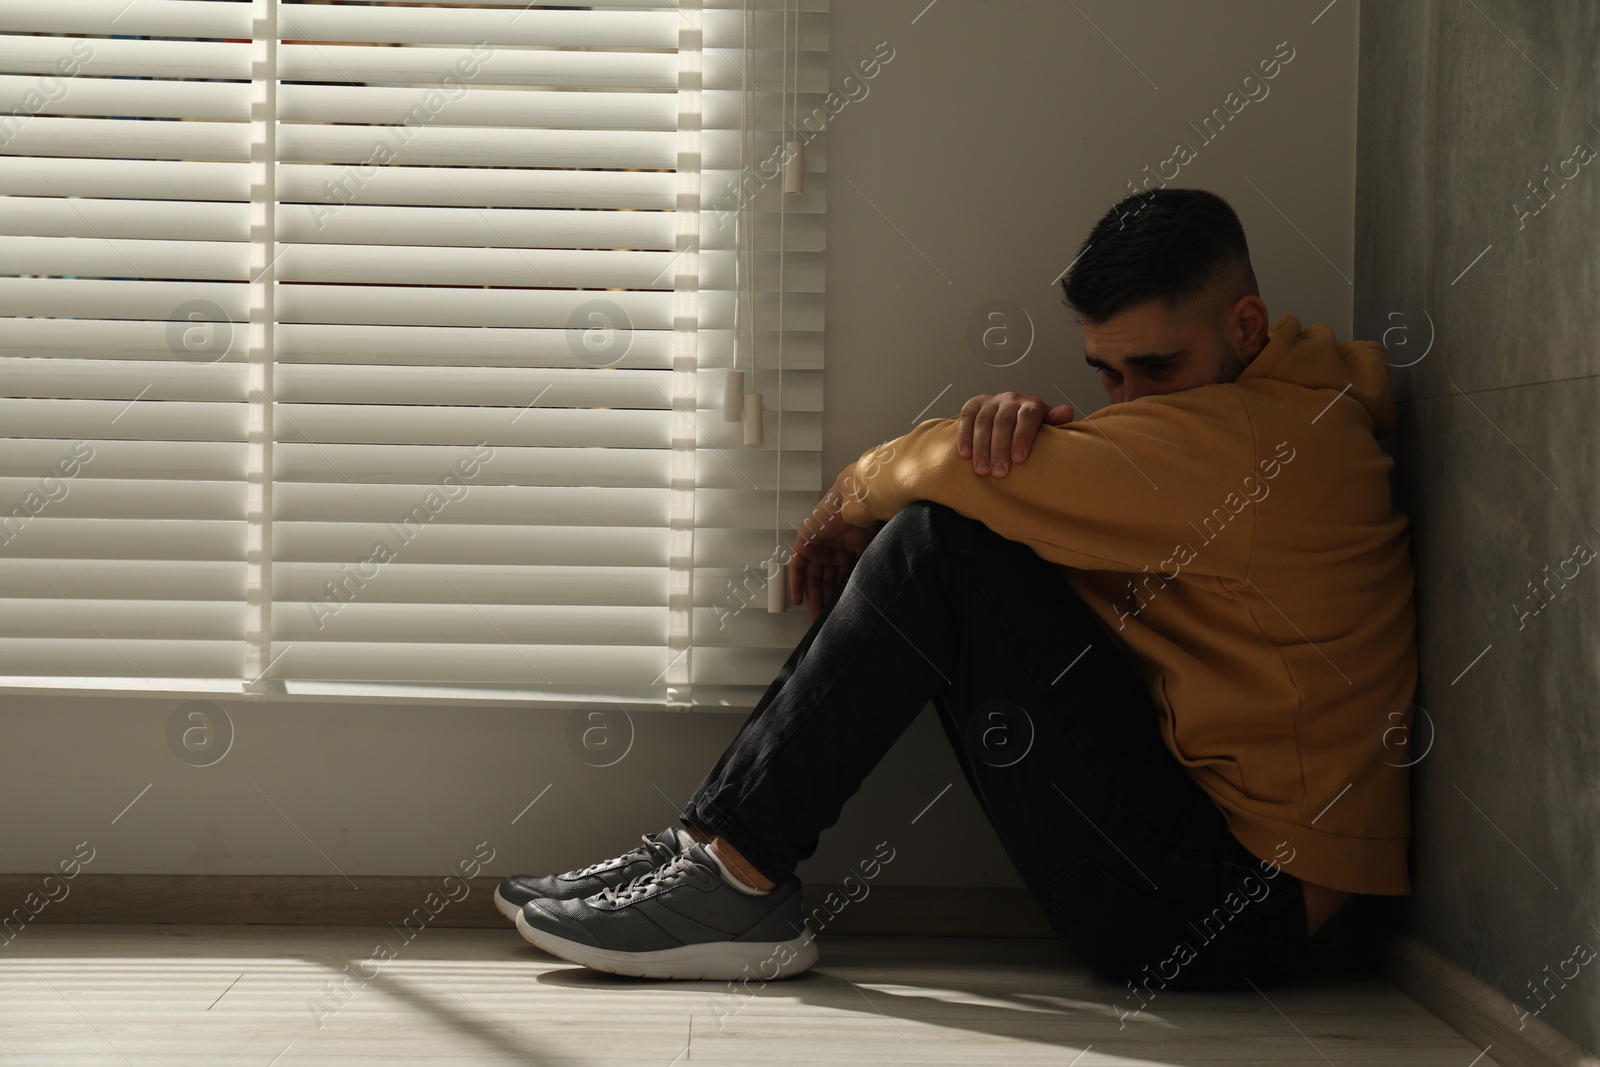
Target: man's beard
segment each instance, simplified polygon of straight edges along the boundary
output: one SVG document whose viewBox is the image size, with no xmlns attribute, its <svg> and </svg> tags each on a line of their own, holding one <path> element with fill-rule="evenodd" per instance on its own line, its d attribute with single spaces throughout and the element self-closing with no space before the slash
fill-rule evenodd
<svg viewBox="0 0 1600 1067">
<path fill-rule="evenodd" d="M 1230 383 L 1236 380 L 1245 368 L 1246 364 L 1231 347 L 1224 342 L 1224 354 L 1217 381 L 1221 383 Z"/>
</svg>

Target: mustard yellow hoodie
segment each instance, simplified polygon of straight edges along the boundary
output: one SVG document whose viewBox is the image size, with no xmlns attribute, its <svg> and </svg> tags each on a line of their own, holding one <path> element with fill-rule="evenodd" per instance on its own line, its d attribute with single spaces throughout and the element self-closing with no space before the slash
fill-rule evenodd
<svg viewBox="0 0 1600 1067">
<path fill-rule="evenodd" d="M 1409 734 L 1417 671 L 1413 586 L 1407 518 L 1392 508 L 1388 474 L 1393 462 L 1377 445 L 1395 425 L 1384 349 L 1375 342 L 1339 342 L 1321 322 L 1305 328 L 1291 311 L 1270 327 L 1268 343 L 1236 380 L 1110 405 L 1064 426 L 1041 426 L 1028 458 L 999 478 L 976 474 L 956 449 L 957 418 L 926 419 L 905 435 L 864 452 L 845 472 L 843 519 L 867 526 L 922 498 L 947 505 L 1055 563 L 1114 640 L 1140 664 L 1160 713 L 1165 744 L 1223 811 L 1232 832 L 1250 852 L 1309 882 L 1358 893 L 1409 895 Z"/>
</svg>

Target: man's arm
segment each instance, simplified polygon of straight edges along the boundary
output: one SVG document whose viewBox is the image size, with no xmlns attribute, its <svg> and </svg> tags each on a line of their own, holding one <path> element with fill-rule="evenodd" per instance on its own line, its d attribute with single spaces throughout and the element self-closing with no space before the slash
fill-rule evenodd
<svg viewBox="0 0 1600 1067">
<path fill-rule="evenodd" d="M 994 395 L 982 394 L 967 400 L 958 416 L 957 447 L 962 456 L 971 458 L 974 472 L 1002 477 L 1010 464 L 1024 462 L 1040 426 L 1070 423 L 1076 416 L 1070 403 L 1051 407 L 1041 398 L 1012 391 Z"/>
<path fill-rule="evenodd" d="M 1245 575 L 1255 514 L 1241 487 L 1246 476 L 1260 476 L 1256 443 L 1243 404 L 1231 393 L 1194 390 L 1112 406 L 1072 424 L 1040 427 L 1028 460 L 1011 468 L 1003 479 L 977 474 L 957 450 L 958 419 L 927 419 L 905 435 L 865 452 L 840 475 L 841 518 L 857 526 L 888 519 L 915 499 L 931 500 L 978 520 L 1006 538 L 1028 544 L 1044 559 L 1088 570 L 1137 571 L 1178 570 L 1237 578 Z"/>
</svg>

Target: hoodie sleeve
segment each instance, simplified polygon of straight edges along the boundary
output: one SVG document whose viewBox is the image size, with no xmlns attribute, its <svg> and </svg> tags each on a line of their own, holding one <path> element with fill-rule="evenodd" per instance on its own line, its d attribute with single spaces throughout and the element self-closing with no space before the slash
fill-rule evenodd
<svg viewBox="0 0 1600 1067">
<path fill-rule="evenodd" d="M 1257 509 L 1250 505 L 1272 457 L 1258 455 L 1253 430 L 1242 401 L 1231 388 L 1219 385 L 1116 404 L 1064 426 L 1041 425 L 1027 460 L 1010 464 L 1004 478 L 977 474 L 956 449 L 958 417 L 925 420 L 907 434 L 866 451 L 841 474 L 842 518 L 862 527 L 889 518 L 917 499 L 940 503 L 981 522 L 1005 538 L 1027 544 L 1043 559 L 1085 570 L 1136 572 L 1145 569 L 1242 579 L 1247 571 Z"/>
</svg>

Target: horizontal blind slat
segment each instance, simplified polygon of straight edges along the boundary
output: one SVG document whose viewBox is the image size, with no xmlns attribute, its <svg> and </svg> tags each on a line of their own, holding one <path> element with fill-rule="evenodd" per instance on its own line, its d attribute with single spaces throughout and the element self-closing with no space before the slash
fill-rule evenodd
<svg viewBox="0 0 1600 1067">
<path fill-rule="evenodd" d="M 419 659 L 422 664 L 438 664 L 453 657 L 458 647 L 484 644 L 565 646 L 573 651 L 597 651 L 610 646 L 643 646 L 661 638 L 664 629 L 662 605 L 524 604 L 464 603 L 458 595 L 452 601 L 415 604 L 367 601 L 353 585 L 346 594 L 354 599 L 320 599 L 308 602 L 280 601 L 273 615 L 274 643 L 314 642 L 320 653 L 354 640 L 366 644 L 393 642 L 435 646 Z"/>
<path fill-rule="evenodd" d="M 337 441 L 356 444 L 464 444 L 485 440 L 495 445 L 663 448 L 670 447 L 670 418 L 666 411 L 600 410 L 545 408 L 530 416 L 522 416 L 522 408 L 498 407 L 483 410 L 442 406 L 389 406 L 373 404 L 352 405 L 329 403 L 305 404 L 285 402 L 278 405 L 278 441 Z"/>
<path fill-rule="evenodd" d="M 250 82 L 250 44 L 212 41 L 134 40 L 94 37 L 73 41 L 45 36 L 13 36 L 0 33 L 0 73 L 61 76 L 75 70 L 80 74 L 103 77 L 141 77 L 163 79 L 211 79 Z"/>
<path fill-rule="evenodd" d="M 228 521 L 243 513 L 245 485 L 242 479 L 235 481 L 204 481 L 154 477 L 113 479 L 101 478 L 91 463 L 85 472 L 61 481 L 66 490 L 47 504 L 48 514 L 55 519 L 180 519 L 202 521 Z M 29 492 L 37 492 L 38 478 L 0 477 L 0 501 L 21 501 Z"/>
<path fill-rule="evenodd" d="M 631 488 L 657 488 L 669 475 L 669 457 L 665 450 L 600 448 L 517 448 L 497 445 L 493 464 L 471 479 L 471 485 Z M 274 472 L 282 484 L 305 482 L 340 484 L 414 486 L 423 471 L 442 478 L 456 460 L 449 446 L 384 446 L 280 443 Z M 755 506 L 771 506 L 770 489 L 779 483 L 775 451 L 764 450 L 726 460 L 712 460 L 696 466 L 696 487 L 749 491 Z M 818 479 L 818 465 L 813 456 L 809 463 L 785 419 L 786 461 L 782 469 L 783 487 L 806 493 Z M 718 447 L 734 447 L 733 434 Z M 374 499 L 375 516 L 382 517 L 381 505 Z"/>
<path fill-rule="evenodd" d="M 98 477 L 140 479 L 178 478 L 204 481 L 243 480 L 248 470 L 243 443 L 206 443 L 202 445 L 181 441 L 83 440 L 83 444 L 94 452 L 86 466 Z M 19 478 L 39 477 L 73 450 L 59 439 L 12 439 L 0 456 L 0 476 Z"/>
<path fill-rule="evenodd" d="M 6 556 L 21 559 L 105 560 L 143 563 L 150 560 L 195 561 L 203 560 L 225 562 L 237 567 L 244 553 L 244 520 L 210 521 L 166 518 L 152 519 L 123 518 L 86 520 L 56 517 L 48 508 L 19 526 L 7 527 L 10 538 L 5 544 Z"/>
<path fill-rule="evenodd" d="M 250 90 L 248 83 L 221 83 L 214 81 L 168 81 L 126 77 L 116 78 L 79 75 L 59 88 L 41 89 L 41 78 L 11 74 L 0 75 L 0 101 L 17 101 L 30 111 L 28 94 L 38 93 L 36 114 L 60 116 L 115 116 L 126 118 L 200 119 L 248 121 Z"/>
<path fill-rule="evenodd" d="M 249 199 L 249 176 L 247 163 L 161 160 L 110 160 L 87 158 L 34 158 L 0 155 L 0 192 L 38 197 L 90 196 L 177 200 L 232 201 L 246 206 Z"/>
<path fill-rule="evenodd" d="M 501 167 L 666 170 L 673 167 L 675 136 L 657 131 L 577 130 L 527 130 L 496 127 L 452 127 L 439 125 L 407 127 L 404 135 L 389 132 L 400 128 L 301 124 L 281 125 L 278 135 L 279 159 L 286 163 L 335 163 L 362 164 L 383 160 L 379 144 L 401 155 L 407 165 L 460 164 Z M 214 153 L 200 158 L 221 158 Z"/>
<path fill-rule="evenodd" d="M 212 633 L 193 637 L 181 637 L 169 640 L 122 637 L 112 642 L 102 637 L 0 638 L 0 682 L 6 685 L 27 684 L 30 678 L 49 688 L 64 688 L 81 679 L 101 677 L 116 679 L 113 690 L 136 690 L 145 685 L 164 689 L 183 687 L 185 681 L 207 691 L 214 686 L 231 686 L 236 693 L 242 668 L 238 639 L 231 636 L 218 639 Z"/>
<path fill-rule="evenodd" d="M 328 597 L 358 599 L 366 604 L 403 605 L 414 611 L 436 602 L 509 605 L 536 604 L 551 606 L 665 606 L 667 589 L 665 573 L 651 562 L 633 566 L 596 564 L 577 569 L 552 566 L 519 566 L 491 563 L 428 564 L 411 562 L 409 555 L 398 551 L 394 560 L 381 563 L 383 581 L 376 581 L 376 566 L 353 565 L 345 559 L 334 555 L 317 561 L 279 561 L 274 564 L 273 592 L 276 599 L 289 603 L 332 605 Z"/>
<path fill-rule="evenodd" d="M 397 48 L 367 47 L 340 44 L 316 45 L 287 42 L 279 48 L 280 76 L 283 81 L 313 83 L 445 84 L 447 76 L 476 86 L 495 85 L 611 89 L 674 89 L 678 62 L 672 54 L 648 52 L 593 52 L 500 48 L 482 61 L 469 48 L 420 46 Z"/>
<path fill-rule="evenodd" d="M 591 406 L 595 407 L 664 410 L 671 405 L 661 372 L 629 367 L 559 369 L 457 366 L 445 367 L 374 366 L 353 364 L 289 364 L 278 369 L 278 398 L 280 402 L 503 406 L 520 410 L 535 410 L 534 400 L 554 389 L 544 407 Z M 785 373 L 784 411 L 821 411 L 821 373 L 802 369 Z M 699 410 L 720 413 L 722 394 L 714 375 L 701 375 Z M 172 375 L 176 382 L 205 381 L 199 371 Z"/>
<path fill-rule="evenodd" d="M 251 34 L 251 5 L 248 0 L 226 0 L 220 3 L 209 0 L 74 0 L 70 3 L 42 4 L 28 0 L 7 0 L 0 4 L 0 33 L 21 32 L 58 35 L 119 33 L 132 36 L 218 38 L 249 38 Z"/>
<path fill-rule="evenodd" d="M 66 200 L 59 197 L 0 195 L 0 234 L 18 236 L 123 239 L 241 242 L 247 238 L 249 223 L 248 204 L 239 203 L 216 203 L 174 200 L 114 199 L 83 197 Z"/>
<path fill-rule="evenodd" d="M 244 439 L 246 413 L 242 404 L 175 401 L 142 404 L 136 396 L 125 399 L 102 400 L 57 398 L 49 399 L 0 397 L 0 421 L 11 439 L 34 438 L 99 439 L 241 443 Z"/>
<path fill-rule="evenodd" d="M 285 2 L 279 6 L 280 29 L 284 38 L 332 42 L 369 42 L 428 44 L 494 42 L 494 47 L 538 46 L 558 42 L 565 48 L 639 48 L 672 49 L 676 48 L 678 15 L 675 11 L 565 11 L 526 6 L 516 11 L 466 8 L 414 8 L 399 6 L 338 7 Z"/>
<path fill-rule="evenodd" d="M 493 525 L 429 525 L 426 535 L 406 541 L 402 561 L 407 565 L 459 565 L 464 558 L 478 564 L 498 566 L 583 568 L 602 567 L 662 568 L 666 563 L 666 532 L 650 527 L 591 526 Z M 279 521 L 275 525 L 275 551 L 280 561 L 357 563 L 370 557 L 377 541 L 399 537 L 390 521 Z"/>
<path fill-rule="evenodd" d="M 169 159 L 225 161 L 247 161 L 249 157 L 249 129 L 243 124 L 230 122 L 69 118 L 35 115 L 0 142 L 0 153 L 39 156 L 70 156 L 115 159 Z"/>
<path fill-rule="evenodd" d="M 350 203 L 375 204 L 550 208 L 626 208 L 640 210 L 670 210 L 674 207 L 673 175 L 649 172 L 561 172 L 489 170 L 464 167 L 419 167 L 396 164 L 374 169 L 370 176 L 332 165 L 281 164 L 279 194 L 286 202 L 315 203 L 336 213 Z M 118 196 L 162 199 L 249 202 L 248 164 L 242 162 L 25 158 L 0 154 L 0 192 L 36 196 Z"/>
<path fill-rule="evenodd" d="M 9 398 L 137 400 L 144 402 L 176 400 L 223 402 L 243 402 L 247 397 L 247 380 L 242 366 L 223 363 L 209 365 L 176 361 L 100 360 L 68 360 L 0 356 L 0 380 Z"/>
<path fill-rule="evenodd" d="M 362 484 L 354 494 L 349 483 L 338 480 L 318 483 L 288 482 L 275 486 L 274 517 L 288 521 L 399 521 L 405 519 L 434 526 L 445 524 L 497 525 L 622 526 L 665 527 L 667 523 L 666 488 L 561 487 L 473 485 L 452 502 L 442 491 L 435 491 L 431 501 L 425 487 L 381 484 Z"/>
<path fill-rule="evenodd" d="M 242 593 L 239 568 L 230 561 L 204 560 L 141 560 L 136 568 L 119 559 L 47 559 L 13 558 L 9 552 L 0 555 L 0 588 L 5 589 L 8 597 L 20 600 L 39 599 L 145 601 L 209 601 L 234 604 Z"/>
<path fill-rule="evenodd" d="M 395 684 L 409 682 L 540 685 L 650 686 L 667 666 L 664 633 L 656 632 L 644 646 L 559 644 L 543 645 L 510 645 L 502 641 L 483 644 L 453 642 L 446 657 L 430 642 L 405 643 L 306 641 L 288 644 L 274 673 L 300 682 L 341 680 Z"/>
<path fill-rule="evenodd" d="M 52 592 L 34 600 L 14 593 L 4 598 L 7 610 L 0 613 L 0 647 L 23 638 L 43 643 L 98 639 L 112 644 L 124 639 L 138 639 L 142 642 L 182 643 L 243 637 L 243 621 L 236 602 L 243 590 L 236 590 L 233 597 L 212 601 L 193 599 L 107 599 L 105 593 L 72 599 Z M 142 666 L 134 656 L 128 660 L 140 670 L 161 668 Z"/>
<path fill-rule="evenodd" d="M 416 245 L 473 247 L 671 249 L 676 218 L 667 211 L 560 210 L 460 207 L 394 207 L 351 203 L 334 212 L 318 211 L 310 205 L 283 204 L 278 212 L 278 237 L 282 242 L 387 245 L 399 238 Z"/>
<path fill-rule="evenodd" d="M 668 210 L 674 207 L 674 183 L 672 174 L 650 172 L 499 170 L 458 167 L 419 167 L 400 162 L 370 169 L 370 174 L 344 167 L 314 164 L 281 164 L 279 197 L 286 202 L 320 203 L 337 209 L 348 203 L 553 208 L 628 208 L 644 210 Z"/>
<path fill-rule="evenodd" d="M 332 122 L 386 125 L 432 120 L 435 112 L 453 126 L 530 127 L 576 130 L 672 130 L 678 113 L 674 97 L 668 94 L 615 91 L 601 93 L 454 87 L 448 98 L 440 98 L 438 89 L 355 85 L 310 85 L 288 84 L 279 87 L 279 119 L 283 122 Z"/>
</svg>

